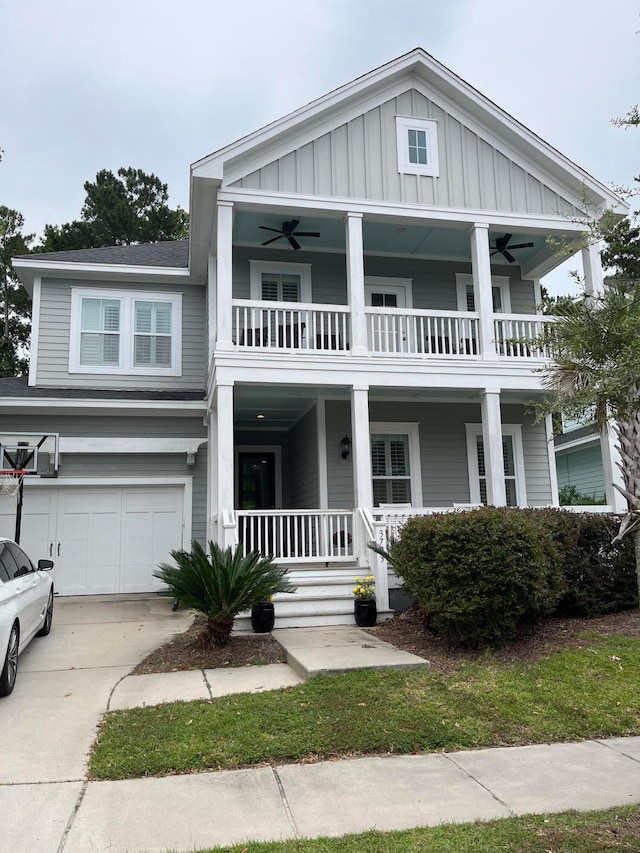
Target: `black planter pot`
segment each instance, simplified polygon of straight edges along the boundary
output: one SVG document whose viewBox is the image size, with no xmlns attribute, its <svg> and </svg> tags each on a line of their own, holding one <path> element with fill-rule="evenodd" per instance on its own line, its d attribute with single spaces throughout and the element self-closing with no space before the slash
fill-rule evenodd
<svg viewBox="0 0 640 853">
<path fill-rule="evenodd" d="M 354 602 L 354 612 L 356 624 L 360 627 L 371 627 L 375 626 L 377 618 L 377 606 L 375 600 L 368 600 L 356 599 Z"/>
<path fill-rule="evenodd" d="M 274 626 L 275 616 L 274 604 L 271 602 L 256 602 L 252 605 L 251 612 L 251 621 L 252 627 L 255 633 L 266 633 L 271 632 Z"/>
</svg>

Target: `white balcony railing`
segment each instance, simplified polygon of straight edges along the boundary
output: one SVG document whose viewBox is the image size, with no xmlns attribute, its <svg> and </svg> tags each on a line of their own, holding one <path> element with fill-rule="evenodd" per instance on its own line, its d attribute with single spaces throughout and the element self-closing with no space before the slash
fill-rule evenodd
<svg viewBox="0 0 640 853">
<path fill-rule="evenodd" d="M 238 540 L 242 545 L 245 554 L 256 551 L 264 555 L 273 555 L 275 560 L 290 563 L 315 561 L 320 562 L 333 562 L 352 559 L 354 554 L 353 510 L 304 510 L 288 509 L 284 510 L 237 510 Z"/>
<path fill-rule="evenodd" d="M 478 355 L 479 327 L 479 314 L 472 312 L 442 311 L 378 308 L 366 308 L 369 351 L 375 354 L 429 357 L 474 357 Z"/>
<path fill-rule="evenodd" d="M 539 341 L 546 324 L 554 322 L 554 318 L 548 317 L 518 315 L 512 314 L 503 314 L 494 316 L 494 324 L 496 351 L 498 355 L 511 358 L 551 358 L 548 346 L 540 346 Z"/>
<path fill-rule="evenodd" d="M 350 324 L 349 309 L 344 306 L 263 301 L 233 300 L 233 339 L 240 348 L 256 348 L 276 350 L 306 350 L 328 352 L 346 352 L 350 346 Z"/>
</svg>

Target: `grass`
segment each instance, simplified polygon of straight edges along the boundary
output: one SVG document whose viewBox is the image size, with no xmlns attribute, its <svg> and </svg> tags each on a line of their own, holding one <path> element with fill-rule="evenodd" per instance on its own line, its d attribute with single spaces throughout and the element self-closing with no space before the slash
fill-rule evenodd
<svg viewBox="0 0 640 853">
<path fill-rule="evenodd" d="M 582 647 L 563 651 L 532 664 L 501 664 L 492 659 L 463 666 L 451 676 L 437 675 L 424 670 L 412 672 L 359 672 L 313 679 L 297 687 L 264 693 L 229 696 L 210 702 L 179 703 L 108 713 L 90 759 L 90 772 L 94 779 L 116 779 L 248 766 L 263 763 L 381 753 L 414 753 L 640 734 L 640 638 L 587 636 Z"/>
<path fill-rule="evenodd" d="M 603 853 L 603 851 L 637 853 L 640 849 L 640 807 L 626 807 L 602 812 L 577 813 L 573 812 L 556 815 L 539 815 L 497 820 L 486 823 L 468 824 L 452 824 L 387 833 L 371 832 L 334 839 L 295 840 L 280 842 L 243 844 L 231 847 L 216 847 L 199 853 L 468 853 L 566 853 Z"/>
</svg>

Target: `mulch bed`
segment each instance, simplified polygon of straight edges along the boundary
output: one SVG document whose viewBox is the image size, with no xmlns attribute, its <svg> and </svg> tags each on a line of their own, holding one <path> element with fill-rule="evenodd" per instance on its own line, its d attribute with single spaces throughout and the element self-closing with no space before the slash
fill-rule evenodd
<svg viewBox="0 0 640 853">
<path fill-rule="evenodd" d="M 190 628 L 153 652 L 134 668 L 132 674 L 144 674 L 185 670 L 258 665 L 285 662 L 284 650 L 269 634 L 233 636 L 227 646 L 221 648 L 205 646 L 201 638 L 203 618 L 197 616 Z M 633 610 L 595 618 L 559 618 L 547 620 L 531 630 L 524 632 L 509 646 L 491 653 L 491 659 L 509 663 L 529 663 L 567 648 L 585 645 L 584 634 L 640 636 L 640 611 Z M 457 648 L 446 640 L 433 634 L 425 628 L 424 623 L 417 608 L 410 608 L 369 630 L 373 635 L 400 648 L 430 660 L 432 672 L 447 674 L 455 671 L 462 663 L 486 659 L 486 652 Z"/>
</svg>

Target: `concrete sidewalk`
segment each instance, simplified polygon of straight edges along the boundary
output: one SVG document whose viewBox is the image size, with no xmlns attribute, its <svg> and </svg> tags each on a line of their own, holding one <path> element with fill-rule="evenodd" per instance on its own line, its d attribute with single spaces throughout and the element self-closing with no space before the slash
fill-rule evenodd
<svg viewBox="0 0 640 853">
<path fill-rule="evenodd" d="M 167 850 L 188 851 L 235 843 L 357 833 L 373 828 L 389 830 L 451 822 L 470 822 L 530 813 L 598 809 L 640 802 L 640 737 L 602 741 L 493 749 L 445 754 L 377 757 L 160 778 L 88 783 L 63 845 L 59 848 L 63 826 L 57 826 L 49 844 L 17 845 L 6 849 L 72 853 L 136 853 Z M 64 798 L 64 792 L 17 785 L 14 806 L 32 818 L 24 833 L 35 831 L 35 823 L 50 811 L 50 797 Z M 69 791 L 68 807 L 72 802 L 75 791 Z M 40 809 L 33 807 L 36 796 L 40 801 Z"/>
</svg>

